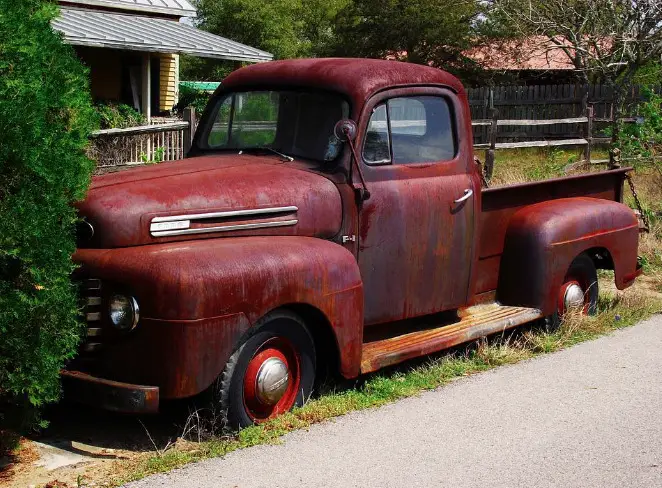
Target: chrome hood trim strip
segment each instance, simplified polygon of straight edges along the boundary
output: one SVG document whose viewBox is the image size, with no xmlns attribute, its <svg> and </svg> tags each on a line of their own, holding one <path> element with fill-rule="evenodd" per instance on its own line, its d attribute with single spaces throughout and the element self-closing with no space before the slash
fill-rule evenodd
<svg viewBox="0 0 662 488">
<path fill-rule="evenodd" d="M 264 228 L 279 227 L 296 225 L 299 221 L 295 219 L 293 220 L 243 224 L 213 227 L 164 231 L 154 231 L 150 233 L 154 237 L 160 237 L 207 233 L 214 232 L 224 232 L 242 230 L 248 230 Z"/>
<path fill-rule="evenodd" d="M 299 221 L 296 219 L 226 225 L 210 227 L 204 227 L 190 228 L 192 222 L 210 219 L 218 219 L 248 216 L 260 218 L 264 216 L 293 213 L 299 211 L 297 206 L 286 206 L 257 209 L 252 209 L 195 214 L 191 214 L 157 217 L 153 218 L 150 225 L 150 234 L 154 237 L 163 237 L 220 232 L 289 226 L 296 225 Z"/>
<path fill-rule="evenodd" d="M 264 215 L 278 213 L 290 213 L 298 211 L 298 207 L 294 206 L 288 206 L 284 207 L 277 207 L 258 209 L 251 209 L 231 211 L 205 213 L 199 214 L 191 214 L 160 217 L 154 217 L 150 223 L 170 222 L 172 221 L 195 220 L 218 218 L 228 218 L 242 216 Z"/>
</svg>

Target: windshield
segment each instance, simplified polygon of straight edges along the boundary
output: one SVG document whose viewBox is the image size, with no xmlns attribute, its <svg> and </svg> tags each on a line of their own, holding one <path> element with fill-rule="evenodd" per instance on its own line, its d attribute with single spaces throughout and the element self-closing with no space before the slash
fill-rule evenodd
<svg viewBox="0 0 662 488">
<path fill-rule="evenodd" d="M 349 117 L 349 106 L 341 96 L 329 93 L 294 91 L 250 91 L 230 93 L 218 101 L 205 136 L 202 139 L 207 149 L 225 149 L 244 150 L 260 148 L 269 148 L 289 156 L 322 161 L 331 161 L 339 155 L 342 145 L 334 136 L 334 127 L 337 121 Z"/>
</svg>

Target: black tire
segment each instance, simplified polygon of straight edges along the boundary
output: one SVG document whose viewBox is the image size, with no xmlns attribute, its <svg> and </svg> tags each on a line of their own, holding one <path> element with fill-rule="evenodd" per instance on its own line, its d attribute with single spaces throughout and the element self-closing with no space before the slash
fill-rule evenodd
<svg viewBox="0 0 662 488">
<path fill-rule="evenodd" d="M 581 254 L 574 259 L 565 275 L 563 282 L 559 291 L 559 296 L 566 284 L 573 281 L 578 282 L 584 291 L 585 311 L 588 315 L 593 315 L 597 312 L 598 292 L 598 286 L 597 271 L 594 263 L 590 256 L 586 254 Z M 544 325 L 547 332 L 554 332 L 561 326 L 563 310 L 558 306 L 553 314 L 546 317 Z"/>
<path fill-rule="evenodd" d="M 298 389 L 293 393 L 294 403 L 286 408 L 288 410 L 295 406 L 302 406 L 309 398 L 312 392 L 315 379 L 316 359 L 314 342 L 304 323 L 297 315 L 287 311 L 277 311 L 269 314 L 259 321 L 242 341 L 229 359 L 223 372 L 214 385 L 214 398 L 221 411 L 227 429 L 234 430 L 246 427 L 265 420 L 283 412 L 279 411 L 272 415 L 267 412 L 253 412 L 246 404 L 244 382 L 248 367 L 251 362 L 266 344 L 279 343 L 288 344 L 298 357 Z"/>
</svg>

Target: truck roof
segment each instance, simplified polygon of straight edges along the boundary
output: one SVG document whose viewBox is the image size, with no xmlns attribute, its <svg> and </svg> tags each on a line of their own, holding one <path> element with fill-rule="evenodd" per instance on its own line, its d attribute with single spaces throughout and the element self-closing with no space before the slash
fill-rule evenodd
<svg viewBox="0 0 662 488">
<path fill-rule="evenodd" d="M 359 109 L 370 96 L 383 89 L 409 85 L 444 85 L 459 93 L 465 93 L 461 82 L 454 76 L 442 70 L 422 65 L 388 60 L 352 58 L 318 58 L 316 59 L 299 59 L 275 61 L 248 66 L 231 73 L 223 82 L 222 86 L 226 89 L 241 87 L 270 86 L 279 87 L 311 87 L 339 92 L 345 95 L 352 101 L 355 109 Z"/>
</svg>

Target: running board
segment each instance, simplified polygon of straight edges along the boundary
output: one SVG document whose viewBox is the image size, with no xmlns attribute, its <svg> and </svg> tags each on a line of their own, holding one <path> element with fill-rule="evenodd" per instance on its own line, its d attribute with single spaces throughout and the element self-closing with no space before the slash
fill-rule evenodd
<svg viewBox="0 0 662 488">
<path fill-rule="evenodd" d="M 432 353 L 499 332 L 542 318 L 543 314 L 540 310 L 531 308 L 503 306 L 493 303 L 468 308 L 461 311 L 456 322 L 438 327 L 403 334 L 363 344 L 361 364 L 361 373 L 367 373 L 413 358 Z"/>
</svg>

